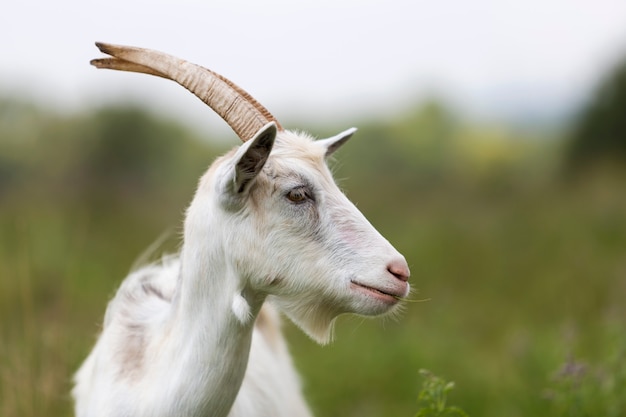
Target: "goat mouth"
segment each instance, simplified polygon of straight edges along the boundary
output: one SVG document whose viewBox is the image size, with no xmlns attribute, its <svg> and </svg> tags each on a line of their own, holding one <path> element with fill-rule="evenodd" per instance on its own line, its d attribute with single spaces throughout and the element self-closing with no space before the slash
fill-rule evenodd
<svg viewBox="0 0 626 417">
<path fill-rule="evenodd" d="M 372 287 L 352 280 L 351 283 L 351 287 L 356 290 L 384 302 L 384 303 L 392 305 L 397 303 L 403 296 L 405 294 L 400 294 L 393 292 L 389 292 L 389 290 L 384 290 Z"/>
</svg>

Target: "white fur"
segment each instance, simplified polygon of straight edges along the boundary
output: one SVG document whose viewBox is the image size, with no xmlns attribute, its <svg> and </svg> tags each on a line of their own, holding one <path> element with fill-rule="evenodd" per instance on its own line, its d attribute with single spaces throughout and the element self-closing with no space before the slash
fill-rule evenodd
<svg viewBox="0 0 626 417">
<path fill-rule="evenodd" d="M 277 133 L 264 128 L 256 137 L 215 162 L 203 177 L 186 215 L 181 255 L 141 269 L 128 276 L 107 308 L 103 330 L 95 346 L 75 376 L 76 415 L 80 417 L 205 416 L 221 417 L 310 416 L 273 307 L 267 301 L 283 312 L 317 342 L 326 343 L 331 339 L 333 319 L 344 313 L 375 315 L 391 311 L 398 301 L 386 293 L 402 297 L 408 295 L 408 268 L 402 256 L 376 231 L 335 185 L 324 159 L 345 136 L 317 142 L 308 137 L 281 130 L 273 145 L 258 135 Z M 268 162 L 259 160 L 252 175 L 241 162 L 270 146 Z M 297 203 L 289 198 L 306 193 L 306 201 Z"/>
</svg>

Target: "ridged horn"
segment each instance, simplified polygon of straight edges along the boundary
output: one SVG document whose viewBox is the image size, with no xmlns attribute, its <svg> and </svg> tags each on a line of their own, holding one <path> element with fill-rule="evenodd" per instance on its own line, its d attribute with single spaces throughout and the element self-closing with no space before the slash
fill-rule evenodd
<svg viewBox="0 0 626 417">
<path fill-rule="evenodd" d="M 158 76 L 175 81 L 190 91 L 215 111 L 219 116 L 223 118 L 239 137 L 244 142 L 250 139 L 264 126 L 270 122 L 275 122 L 279 131 L 283 129 L 279 123 L 266 108 L 259 103 L 245 91 L 226 78 L 206 68 L 158 51 L 141 48 L 108 44 L 97 42 L 96 45 L 100 51 L 114 58 L 93 59 L 90 63 L 98 68 L 102 68 L 142 73 Z"/>
</svg>

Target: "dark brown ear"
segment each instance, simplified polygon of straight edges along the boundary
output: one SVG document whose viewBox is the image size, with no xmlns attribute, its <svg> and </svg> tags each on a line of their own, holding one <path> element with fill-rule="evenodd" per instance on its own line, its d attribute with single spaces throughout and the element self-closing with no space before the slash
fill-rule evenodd
<svg viewBox="0 0 626 417">
<path fill-rule="evenodd" d="M 244 153 L 236 164 L 234 180 L 234 189 L 236 193 L 242 193 L 248 190 L 250 185 L 261 171 L 269 156 L 273 146 L 277 133 L 277 127 L 274 122 L 270 122 L 260 129 L 254 137 L 243 146 L 247 147 Z"/>
</svg>

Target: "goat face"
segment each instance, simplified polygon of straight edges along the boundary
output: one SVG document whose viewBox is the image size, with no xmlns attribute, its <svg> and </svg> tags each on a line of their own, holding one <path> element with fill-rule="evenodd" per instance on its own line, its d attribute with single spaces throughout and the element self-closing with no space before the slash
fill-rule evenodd
<svg viewBox="0 0 626 417">
<path fill-rule="evenodd" d="M 409 270 L 405 260 L 371 225 L 336 185 L 326 164 L 326 158 L 353 133 L 353 129 L 329 139 L 315 141 L 308 136 L 283 130 L 278 133 L 272 123 L 258 133 L 256 137 L 222 159 L 210 171 L 204 187 L 212 190 L 218 197 L 214 206 L 221 213 L 219 222 L 224 233 L 223 237 L 231 262 L 252 292 L 266 295 L 312 338 L 322 344 L 330 341 L 333 320 L 341 313 L 355 313 L 365 315 L 378 315 L 392 310 L 409 291 Z"/>
</svg>

